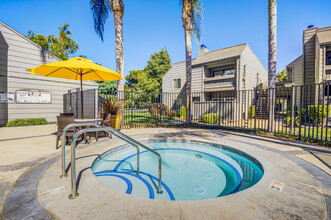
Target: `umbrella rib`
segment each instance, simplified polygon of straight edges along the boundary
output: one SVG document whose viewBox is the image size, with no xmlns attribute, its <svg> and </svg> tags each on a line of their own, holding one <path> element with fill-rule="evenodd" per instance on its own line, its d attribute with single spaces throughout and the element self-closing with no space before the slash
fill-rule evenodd
<svg viewBox="0 0 331 220">
<path fill-rule="evenodd" d="M 100 77 L 100 76 L 97 72 L 92 69 L 91 70 L 92 72 L 96 72 L 95 73 L 101 80 L 99 81 L 105 81 L 101 78 L 103 77 Z"/>
<path fill-rule="evenodd" d="M 49 73 L 45 76 L 48 76 L 56 72 L 61 69 L 63 68 L 61 67 L 55 70 L 50 73 Z"/>
<path fill-rule="evenodd" d="M 83 75 L 87 75 L 86 74 L 94 72 L 100 79 L 100 81 L 104 81 L 102 77 L 100 77 L 100 76 L 95 70 L 91 69 L 90 70 L 84 73 Z"/>
</svg>

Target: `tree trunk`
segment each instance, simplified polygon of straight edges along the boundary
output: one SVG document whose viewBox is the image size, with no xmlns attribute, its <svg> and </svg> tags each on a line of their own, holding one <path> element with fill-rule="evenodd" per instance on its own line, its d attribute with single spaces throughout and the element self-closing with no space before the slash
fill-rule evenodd
<svg viewBox="0 0 331 220">
<path fill-rule="evenodd" d="M 116 57 L 116 71 L 121 74 L 122 74 L 122 77 L 124 77 L 124 61 L 123 42 L 123 23 L 122 19 L 123 15 L 120 11 L 114 11 L 114 19 L 115 33 L 115 37 Z M 124 89 L 124 80 L 118 80 L 117 83 L 117 91 L 119 91 L 119 93 L 123 93 Z"/>
<path fill-rule="evenodd" d="M 269 38 L 269 44 L 268 65 L 268 80 L 269 96 L 268 100 L 269 110 L 269 116 L 268 131 L 273 133 L 274 117 L 275 95 L 276 70 L 277 50 L 277 0 L 268 0 L 268 12 L 269 28 L 268 32 Z"/>
<path fill-rule="evenodd" d="M 192 72 L 191 68 L 192 60 L 192 42 L 191 38 L 192 34 L 191 30 L 185 30 L 185 37 L 186 57 L 186 122 L 188 125 L 191 121 L 191 80 Z"/>
<path fill-rule="evenodd" d="M 116 59 L 116 71 L 122 75 L 122 78 L 124 78 L 124 61 L 123 40 L 123 20 L 122 20 L 124 12 L 124 5 L 122 0 L 110 0 L 110 5 L 113 12 L 114 17 L 115 37 Z M 120 127 L 122 128 L 124 125 L 124 79 L 117 81 L 117 96 L 118 100 L 123 100 L 123 105 L 121 109 L 119 114 L 123 114 L 122 122 Z"/>
</svg>

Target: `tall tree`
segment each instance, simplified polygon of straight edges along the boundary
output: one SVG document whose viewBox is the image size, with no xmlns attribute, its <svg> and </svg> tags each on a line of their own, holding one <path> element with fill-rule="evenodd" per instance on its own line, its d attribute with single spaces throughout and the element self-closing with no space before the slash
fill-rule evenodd
<svg viewBox="0 0 331 220">
<path fill-rule="evenodd" d="M 199 43 L 201 36 L 202 13 L 202 9 L 201 0 L 181 0 L 182 8 L 182 19 L 183 25 L 185 32 L 185 38 L 186 60 L 186 116 L 186 123 L 190 123 L 191 119 L 191 84 L 192 66 L 191 68 L 192 62 L 192 34 Z"/>
<path fill-rule="evenodd" d="M 70 37 L 71 33 L 72 32 L 68 29 L 69 25 L 65 23 L 62 27 L 58 27 L 59 31 L 59 36 L 57 37 L 53 35 L 49 35 L 46 37 L 40 34 L 35 34 L 33 31 L 29 30 L 27 36 L 29 39 L 36 43 L 44 49 L 50 52 L 59 58 L 63 60 L 67 60 L 69 55 L 73 54 L 77 51 L 79 47 L 77 43 Z"/>
<path fill-rule="evenodd" d="M 268 41 L 269 45 L 268 64 L 268 77 L 269 99 L 269 119 L 268 128 L 269 132 L 273 132 L 274 114 L 274 112 L 275 92 L 274 92 L 276 80 L 276 71 L 277 49 L 277 0 L 268 0 L 268 19 L 269 23 L 268 28 L 268 33 L 269 39 Z"/>
<path fill-rule="evenodd" d="M 161 92 L 162 88 L 162 78 L 166 72 L 170 69 L 171 65 L 171 60 L 169 55 L 166 49 L 162 48 L 160 51 L 153 53 L 147 63 L 147 64 L 143 70 L 136 70 L 130 71 L 130 73 L 126 76 L 126 80 L 125 91 L 141 91 L 151 93 L 157 93 Z"/>
<path fill-rule="evenodd" d="M 94 29 L 101 39 L 103 41 L 104 26 L 108 17 L 110 9 L 113 13 L 114 19 L 115 33 L 115 37 L 116 59 L 116 71 L 124 76 L 124 63 L 123 40 L 123 20 L 122 20 L 124 13 L 124 4 L 122 0 L 91 0 L 90 3 L 91 10 L 93 14 L 94 22 Z M 117 91 L 124 91 L 124 80 L 117 80 Z"/>
<path fill-rule="evenodd" d="M 287 69 L 285 68 L 282 72 L 278 73 L 276 77 L 276 82 L 286 82 L 288 78 L 287 75 Z"/>
</svg>

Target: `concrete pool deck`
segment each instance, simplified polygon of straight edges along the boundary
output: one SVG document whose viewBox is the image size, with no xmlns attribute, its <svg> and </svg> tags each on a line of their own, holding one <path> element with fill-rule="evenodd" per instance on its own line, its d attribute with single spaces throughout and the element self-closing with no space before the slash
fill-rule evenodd
<svg viewBox="0 0 331 220">
<path fill-rule="evenodd" d="M 150 138 L 184 139 L 195 140 L 227 145 L 244 151 L 257 158 L 264 166 L 265 174 L 261 181 L 251 188 L 235 194 L 219 198 L 196 201 L 174 201 L 176 202 L 151 200 L 132 196 L 115 191 L 103 185 L 94 176 L 89 168 L 96 157 L 95 156 L 124 143 L 116 139 L 104 139 L 96 143 L 79 146 L 77 152 L 77 177 L 81 172 L 78 191 L 81 195 L 74 200 L 67 199 L 70 192 L 70 177 L 59 179 L 60 171 L 59 151 L 55 151 L 53 136 L 42 136 L 29 139 L 30 141 L 41 142 L 46 149 L 41 149 L 41 153 L 38 157 L 38 147 L 34 155 L 29 151 L 25 168 L 29 167 L 34 163 L 39 163 L 19 179 L 13 186 L 7 196 L 6 202 L 2 211 L 3 217 L 10 219 L 31 216 L 43 218 L 78 219 L 88 219 L 92 218 L 107 219 L 112 215 L 112 219 L 153 219 L 157 218 L 166 219 L 258 219 L 272 218 L 289 219 L 297 218 L 310 219 L 327 219 L 330 214 L 327 206 L 326 199 L 330 200 L 331 191 L 330 180 L 330 169 L 327 162 L 331 152 L 328 148 L 315 146 L 298 142 L 216 130 L 165 128 L 152 128 L 148 129 L 131 129 L 122 131 L 138 140 L 146 140 Z M 279 192 L 269 188 L 272 179 L 285 183 L 284 191 Z M 14 142 L 19 140 L 1 140 L 0 134 L 0 146 L 5 143 L 15 146 Z M 315 153 L 322 155 L 326 160 L 315 158 Z M 31 204 L 24 207 L 19 206 L 20 201 Z M 30 194 L 21 190 L 28 187 Z M 44 142 L 38 138 L 48 138 Z M 315 167 L 321 167 L 324 171 Z M 24 200 L 23 197 L 30 197 Z M 313 149 L 314 153 L 310 153 Z"/>
</svg>

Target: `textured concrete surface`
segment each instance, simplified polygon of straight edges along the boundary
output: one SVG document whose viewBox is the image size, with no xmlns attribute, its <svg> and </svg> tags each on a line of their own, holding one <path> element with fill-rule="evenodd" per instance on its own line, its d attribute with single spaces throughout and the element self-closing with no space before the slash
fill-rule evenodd
<svg viewBox="0 0 331 220">
<path fill-rule="evenodd" d="M 49 124 L 47 125 L 32 126 L 16 127 L 0 127 L 0 141 L 5 140 L 9 140 L 23 138 L 30 138 L 49 135 L 57 131 L 57 127 L 56 124 Z"/>
<path fill-rule="evenodd" d="M 37 187 L 39 182 L 40 174 L 44 173 L 49 166 L 59 158 L 53 158 L 41 163 L 34 166 L 24 175 L 20 178 L 10 191 L 6 199 L 6 203 L 2 212 L 2 216 L 6 219 L 54 219 L 55 217 L 49 212 L 42 207 L 38 201 L 37 196 Z"/>
<path fill-rule="evenodd" d="M 226 219 L 327 219 L 327 207 L 324 189 L 314 177 L 299 165 L 279 154 L 274 152 L 278 147 L 283 153 L 292 155 L 288 146 L 267 142 L 265 140 L 240 137 L 227 133 L 215 131 L 195 130 L 184 130 L 180 132 L 170 133 L 174 130 L 166 130 L 166 133 L 160 133 L 152 134 L 148 132 L 136 134 L 130 133 L 133 137 L 139 140 L 145 140 L 151 138 L 164 138 L 168 139 L 181 138 L 222 144 L 237 148 L 257 158 L 263 165 L 265 173 L 262 179 L 253 187 L 232 195 L 214 199 L 195 201 L 155 201 L 128 195 L 115 191 L 99 182 L 94 176 L 90 168 L 91 164 L 97 156 L 105 151 L 122 143 L 117 140 L 110 140 L 90 146 L 79 148 L 77 155 L 77 175 L 80 179 L 78 191 L 80 195 L 74 200 L 69 200 L 70 188 L 70 178 L 59 179 L 60 163 L 56 162 L 45 172 L 38 187 L 38 198 L 42 205 L 61 219 L 88 219 L 95 218 L 107 220 L 110 216 L 115 219 Z M 285 184 L 284 191 L 280 192 L 268 188 L 272 180 L 278 180 Z M 295 148 L 294 152 L 301 151 Z"/>
<path fill-rule="evenodd" d="M 2 128 L 0 128 L 0 149 L 5 156 L 0 159 L 0 201 L 3 201 L 5 195 L 9 195 L 4 209 L 13 218 L 33 215 L 41 217 L 52 217 L 48 210 L 63 219 L 81 219 L 96 218 L 107 219 L 111 216 L 115 219 L 131 218 L 138 219 L 142 218 L 149 219 L 161 218 L 178 219 L 222 219 L 237 218 L 254 219 L 259 218 L 302 219 L 327 219 L 326 199 L 331 204 L 331 181 L 327 171 L 330 155 L 330 149 L 292 141 L 266 138 L 252 135 L 212 130 L 166 128 L 134 129 L 123 130 L 123 132 L 137 139 L 160 138 L 185 138 L 218 143 L 238 148 L 258 158 L 272 175 L 269 179 L 266 174 L 259 183 L 254 187 L 233 195 L 215 199 L 200 201 L 201 205 L 194 202 L 181 202 L 157 201 L 140 198 L 120 193 L 102 185 L 94 176 L 89 168 L 95 157 L 108 149 L 124 143 L 117 140 L 104 140 L 85 146 L 78 147 L 77 173 L 81 173 L 78 191 L 81 195 L 75 200 L 66 199 L 70 192 L 70 176 L 64 179 L 59 179 L 60 169 L 59 160 L 51 167 L 51 162 L 45 158 L 59 154 L 54 148 L 55 142 L 53 133 L 54 125 L 46 125 L 27 131 L 19 139 L 11 138 L 10 133 L 16 133 L 13 128 L 9 133 L 6 127 L 7 138 L 3 138 Z M 40 162 L 44 163 L 44 167 L 33 170 L 22 177 L 12 190 L 20 193 L 8 194 L 9 189 L 20 175 L 33 165 Z M 273 178 L 286 184 L 283 192 L 270 191 L 269 185 Z M 39 203 L 36 197 L 31 200 L 27 199 L 19 199 L 24 195 L 22 189 L 30 191 L 37 190 Z M 17 206 L 17 200 L 31 204 L 27 206 Z M 38 189 L 33 189 L 39 178 L 41 179 Z M 324 172 L 318 168 L 324 163 Z M 24 207 L 34 211 L 27 213 Z M 265 192 L 261 193 L 261 189 L 267 190 Z M 48 171 L 43 170 L 49 166 Z M 47 209 L 42 209 L 42 204 Z M 6 147 L 2 144 L 6 142 Z"/>
</svg>

